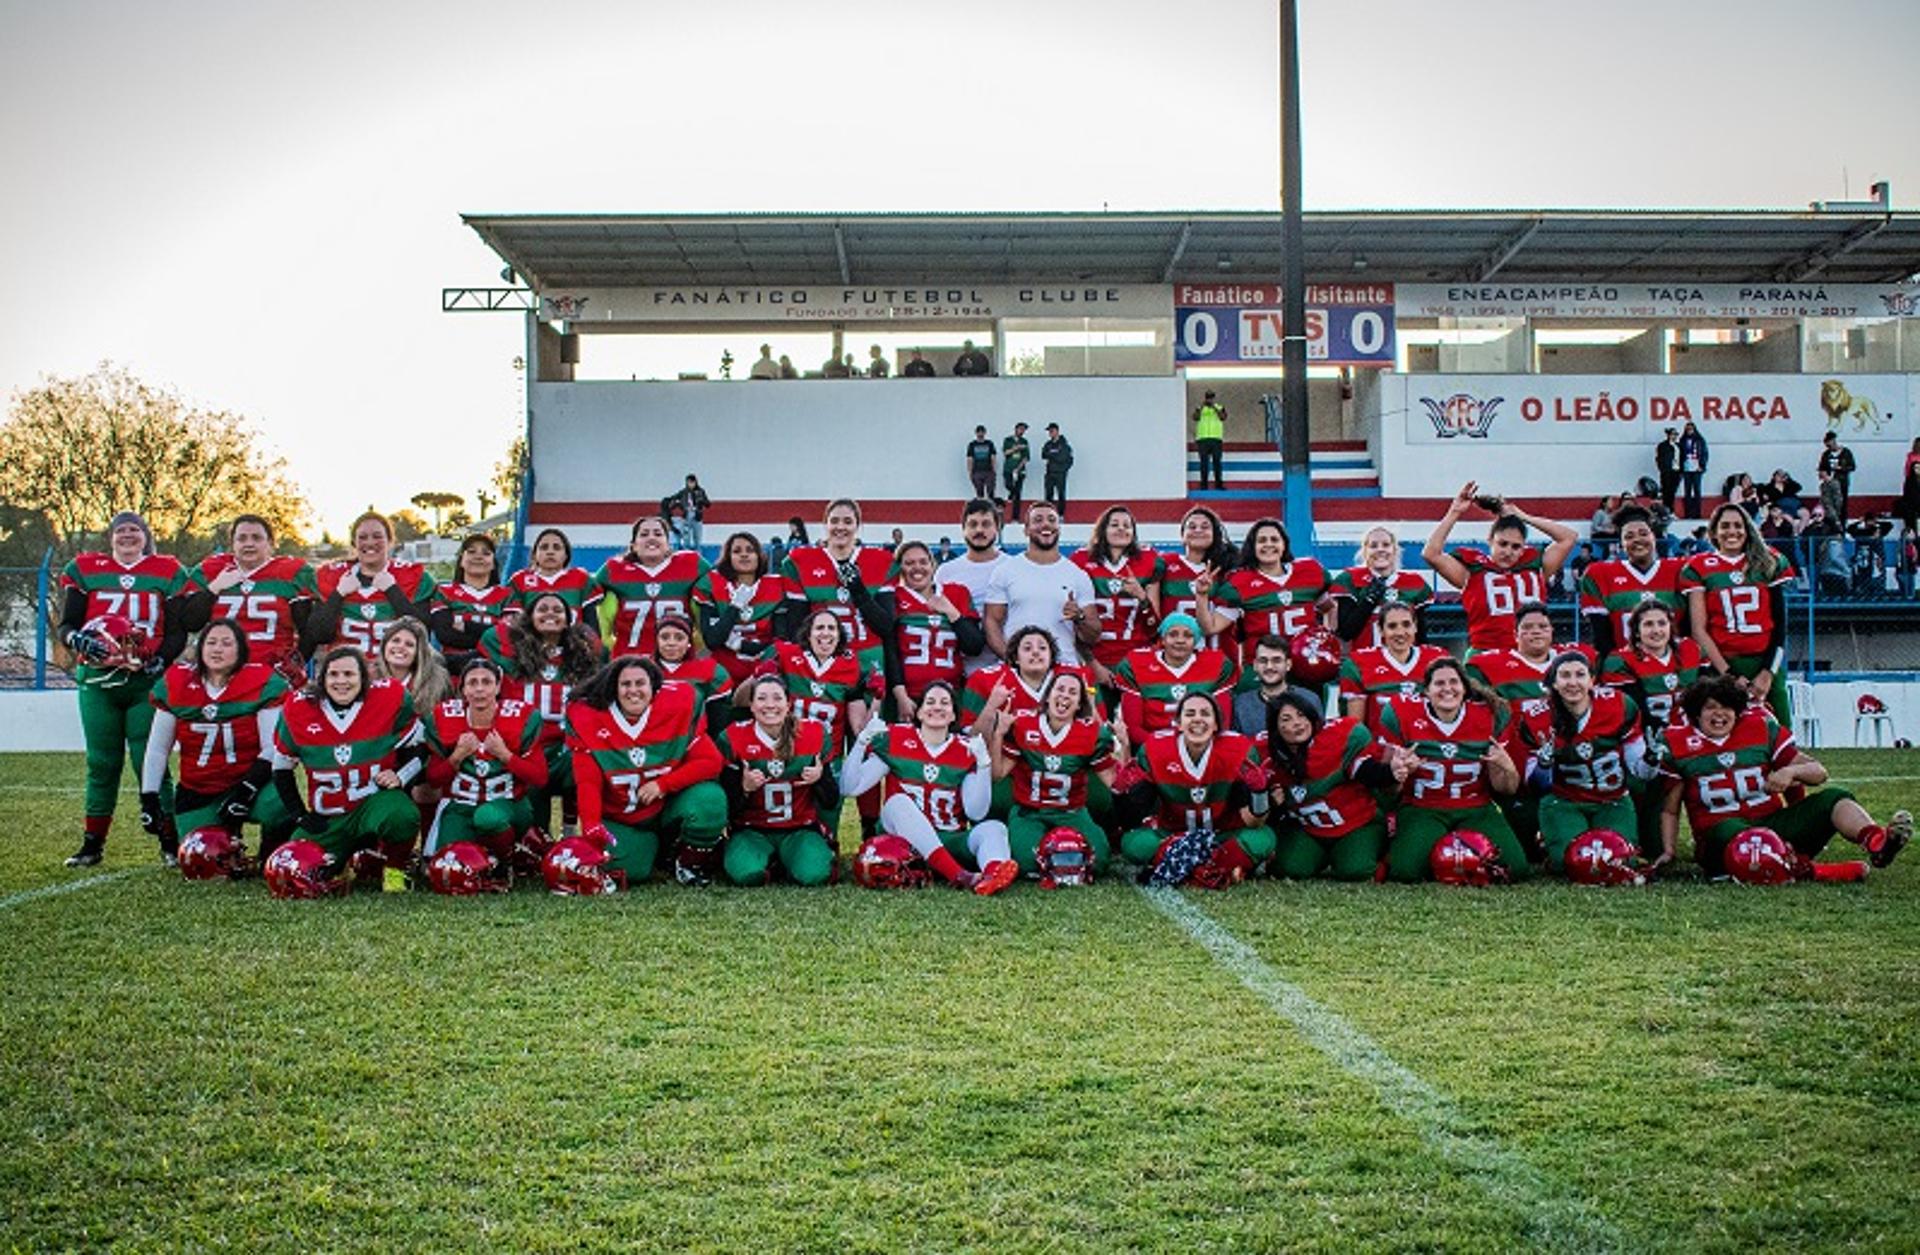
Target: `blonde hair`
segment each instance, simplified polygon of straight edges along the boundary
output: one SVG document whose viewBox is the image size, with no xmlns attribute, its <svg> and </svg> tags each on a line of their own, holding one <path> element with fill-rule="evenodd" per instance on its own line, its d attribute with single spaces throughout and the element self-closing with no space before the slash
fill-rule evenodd
<svg viewBox="0 0 1920 1255">
<path fill-rule="evenodd" d="M 397 633 L 406 633 L 414 638 L 416 646 L 415 661 L 406 682 L 409 699 L 417 712 L 427 712 L 453 695 L 452 682 L 442 657 L 431 645 L 428 629 L 418 618 L 406 615 L 394 622 L 382 641 L 371 664 L 377 678 L 394 678 L 385 660 L 385 640 Z"/>
</svg>

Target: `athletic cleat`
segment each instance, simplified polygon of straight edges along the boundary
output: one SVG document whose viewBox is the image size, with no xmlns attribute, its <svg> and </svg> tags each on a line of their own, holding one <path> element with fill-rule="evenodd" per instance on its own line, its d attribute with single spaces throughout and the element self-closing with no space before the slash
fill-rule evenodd
<svg viewBox="0 0 1920 1255">
<path fill-rule="evenodd" d="M 976 895 L 991 896 L 1011 886 L 1019 877 L 1019 866 L 1014 860 L 999 860 L 988 864 L 979 874 L 971 889 Z"/>
<path fill-rule="evenodd" d="M 683 861 L 677 861 L 674 868 L 675 880 L 681 885 L 691 887 L 706 887 L 712 885 L 711 876 L 702 868 Z"/>
<path fill-rule="evenodd" d="M 81 845 L 77 852 L 65 860 L 65 867 L 76 868 L 96 866 L 102 861 L 104 842 L 100 837 L 89 835 L 84 837 Z"/>
<path fill-rule="evenodd" d="M 164 868 L 177 869 L 179 865 L 177 852 L 163 849 L 161 853 L 161 863 Z"/>
<path fill-rule="evenodd" d="M 1877 841 L 1870 839 L 1865 845 L 1872 866 L 1877 869 L 1883 869 L 1889 866 L 1911 839 L 1913 828 L 1913 818 L 1910 811 L 1902 809 L 1895 812 L 1884 827 L 1880 827 Z"/>
</svg>

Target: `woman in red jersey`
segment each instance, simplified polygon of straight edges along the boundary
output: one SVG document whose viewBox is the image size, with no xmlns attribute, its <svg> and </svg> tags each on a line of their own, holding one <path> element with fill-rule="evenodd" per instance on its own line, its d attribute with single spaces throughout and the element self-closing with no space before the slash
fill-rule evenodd
<svg viewBox="0 0 1920 1255">
<path fill-rule="evenodd" d="M 957 688 L 963 682 L 964 658 L 976 656 L 985 648 L 985 629 L 967 588 L 960 583 L 936 584 L 936 566 L 930 548 L 920 541 L 906 541 L 896 551 L 897 578 L 877 598 L 894 627 L 887 659 L 889 684 L 899 721 L 911 721 L 919 698 L 930 684 L 941 680 Z"/>
<path fill-rule="evenodd" d="M 595 574 L 591 596 L 599 598 L 597 617 L 610 656 L 653 656 L 658 621 L 665 616 L 690 616 L 696 588 L 704 582 L 711 568 L 698 553 L 673 550 L 668 521 L 658 514 L 644 515 L 633 524 L 628 552 L 609 558 Z"/>
<path fill-rule="evenodd" d="M 572 565 L 571 541 L 557 528 L 545 528 L 537 534 L 532 547 L 530 566 L 512 574 L 508 581 L 520 610 L 528 609 L 537 596 L 548 593 L 560 596 L 574 618 L 579 616 L 591 593 L 593 576 L 583 568 Z"/>
<path fill-rule="evenodd" d="M 1423 547 L 1422 558 L 1447 583 L 1460 590 L 1468 627 L 1469 652 L 1512 647 L 1516 613 L 1528 602 L 1545 602 L 1548 584 L 1559 573 L 1577 541 L 1576 533 L 1565 525 L 1520 511 L 1497 495 L 1481 494 L 1476 482 L 1469 481 L 1459 491 Z M 1450 553 L 1444 548 L 1452 530 L 1464 513 L 1478 505 L 1495 515 L 1486 551 L 1465 547 Z M 1544 552 L 1527 544 L 1527 526 L 1536 527 L 1550 539 Z"/>
<path fill-rule="evenodd" d="M 314 573 L 319 600 L 309 617 L 308 638 L 328 644 L 349 645 L 371 658 L 395 623 L 404 618 L 425 622 L 437 583 L 422 565 L 392 557 L 393 531 L 388 519 L 370 511 L 354 521 L 352 529 L 353 557 L 323 565 Z"/>
<path fill-rule="evenodd" d="M 1158 554 L 1140 544 L 1134 515 L 1125 505 L 1110 505 L 1098 516 L 1086 547 L 1071 559 L 1090 576 L 1102 631 L 1092 650 L 1094 675 L 1100 684 L 1110 684 L 1112 670 L 1133 650 L 1154 644 L 1161 614 L 1160 599 L 1164 565 Z"/>
<path fill-rule="evenodd" d="M 1393 530 L 1376 525 L 1365 534 L 1357 555 L 1358 564 L 1336 574 L 1331 582 L 1337 610 L 1337 632 L 1341 639 L 1362 647 L 1379 647 L 1382 643 L 1382 619 L 1389 609 L 1401 604 L 1414 610 L 1417 630 L 1421 611 L 1434 595 L 1426 575 L 1401 567 L 1401 546 Z"/>
<path fill-rule="evenodd" d="M 212 554 L 189 572 L 190 589 L 185 602 L 185 627 L 194 632 L 216 617 L 233 620 L 246 635 L 250 660 L 275 667 L 296 688 L 306 682 L 306 657 L 316 643 L 305 636 L 318 591 L 313 568 L 302 559 L 275 554 L 272 527 L 261 515 L 237 516 L 229 531 L 227 552 Z"/>
<path fill-rule="evenodd" d="M 512 588 L 500 582 L 495 543 L 489 535 L 476 533 L 463 541 L 456 560 L 456 579 L 435 588 L 429 620 L 434 639 L 438 641 L 450 672 L 459 673 L 467 660 L 475 655 L 481 636 L 517 606 Z"/>
<path fill-rule="evenodd" d="M 1288 640 L 1311 627 L 1322 626 L 1332 612 L 1321 613 L 1320 602 L 1331 587 L 1325 568 L 1314 558 L 1294 558 L 1285 526 L 1277 519 L 1267 518 L 1254 522 L 1242 547 L 1240 565 L 1198 602 L 1198 619 L 1207 634 L 1223 634 L 1233 629 L 1242 671 L 1240 688 L 1250 687 L 1258 682 L 1252 670 L 1253 655 L 1261 636 L 1272 634 Z"/>
<path fill-rule="evenodd" d="M 776 867 L 796 884 L 821 885 L 831 880 L 837 856 L 837 835 L 828 829 L 825 816 L 837 816 L 840 806 L 837 781 L 828 768 L 826 728 L 816 721 L 798 717 L 781 676 L 760 675 L 746 685 L 749 719 L 729 725 L 717 739 L 726 765 L 720 780 L 728 795 L 731 829 L 722 862 L 728 877 L 736 886 L 766 885 Z"/>
<path fill-rule="evenodd" d="M 789 587 L 780 575 L 770 572 L 767 556 L 757 539 L 745 531 L 729 535 L 720 547 L 718 564 L 695 590 L 694 599 L 701 636 L 715 659 L 736 679 L 750 674 L 766 654 L 775 638 L 776 619 L 786 600 Z"/>
</svg>

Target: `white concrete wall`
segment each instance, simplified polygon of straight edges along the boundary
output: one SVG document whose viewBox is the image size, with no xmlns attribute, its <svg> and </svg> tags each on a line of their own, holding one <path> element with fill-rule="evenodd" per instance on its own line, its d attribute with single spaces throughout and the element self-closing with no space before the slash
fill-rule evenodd
<svg viewBox="0 0 1920 1255">
<path fill-rule="evenodd" d="M 32 751 L 79 751 L 84 749 L 76 695 L 73 690 L 0 692 L 0 753 Z M 0 764 L 0 788 L 4 788 L 6 777 L 5 767 Z"/>
</svg>

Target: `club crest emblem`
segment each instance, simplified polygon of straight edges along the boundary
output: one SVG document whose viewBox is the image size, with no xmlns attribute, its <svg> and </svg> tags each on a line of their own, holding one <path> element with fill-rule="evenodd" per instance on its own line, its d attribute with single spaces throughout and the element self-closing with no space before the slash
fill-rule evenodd
<svg viewBox="0 0 1920 1255">
<path fill-rule="evenodd" d="M 1193 802 L 1197 804 L 1206 802 L 1208 791 L 1205 787 L 1194 787 L 1190 789 L 1190 797 Z"/>
<path fill-rule="evenodd" d="M 367 603 L 360 606 L 361 613 L 363 618 L 370 621 L 377 617 L 378 610 L 377 606 L 371 603 Z"/>
<path fill-rule="evenodd" d="M 1289 789 L 1289 795 L 1293 802 L 1297 804 L 1304 803 L 1307 798 L 1307 791 L 1304 786 L 1296 785 Z"/>
<path fill-rule="evenodd" d="M 1664 688 L 1670 691 L 1677 689 L 1679 681 L 1677 676 L 1671 673 L 1669 673 L 1661 677 Z"/>
<path fill-rule="evenodd" d="M 938 780 L 940 770 L 938 765 L 933 763 L 924 764 L 923 771 L 923 777 L 928 783 L 932 783 Z"/>
<path fill-rule="evenodd" d="M 1278 595 L 1278 600 L 1281 605 L 1292 605 L 1294 598 L 1294 594 L 1289 590 L 1283 590 Z"/>
<path fill-rule="evenodd" d="M 1730 573 L 1729 577 L 1732 583 L 1736 585 L 1744 584 L 1746 576 L 1744 571 L 1736 570 Z"/>
<path fill-rule="evenodd" d="M 647 758 L 647 748 L 635 746 L 629 749 L 628 754 L 629 759 L 636 767 L 645 765 Z"/>
<path fill-rule="evenodd" d="M 491 773 L 491 763 L 483 759 L 476 761 L 474 769 L 477 776 L 484 778 Z"/>
<path fill-rule="evenodd" d="M 1062 760 L 1059 755 L 1046 755 L 1044 759 L 1044 764 L 1047 771 L 1056 772 L 1061 768 Z"/>
<path fill-rule="evenodd" d="M 1725 767 L 1732 767 L 1736 760 L 1736 755 L 1731 752 L 1723 752 L 1716 756 L 1718 762 Z"/>
<path fill-rule="evenodd" d="M 351 761 L 353 754 L 351 745 L 336 745 L 332 751 L 337 764 L 346 765 Z"/>
<path fill-rule="evenodd" d="M 217 704 L 210 702 L 202 707 L 203 717 L 210 721 L 214 720 L 217 716 L 219 709 Z"/>
<path fill-rule="evenodd" d="M 645 584 L 645 591 L 649 597 L 657 597 L 661 590 L 661 585 L 658 582 Z"/>
<path fill-rule="evenodd" d="M 786 765 L 784 761 L 775 759 L 768 762 L 766 768 L 766 774 L 772 778 L 780 778 L 784 773 Z"/>
<path fill-rule="evenodd" d="M 1458 745 L 1452 742 L 1447 742 L 1442 744 L 1441 749 L 1441 753 L 1444 758 L 1452 759 L 1458 756 L 1459 750 Z"/>
<path fill-rule="evenodd" d="M 841 587 L 836 592 L 836 597 L 837 601 L 843 604 L 850 602 L 850 593 L 845 587 Z"/>
<path fill-rule="evenodd" d="M 239 589 L 242 593 L 251 593 L 255 586 L 255 582 L 250 580 L 244 580 L 238 585 Z"/>
<path fill-rule="evenodd" d="M 811 693 L 815 697 L 823 697 L 825 694 L 825 686 L 819 682 L 810 682 Z"/>
<path fill-rule="evenodd" d="M 1183 684 L 1177 684 L 1170 687 L 1170 695 L 1175 703 L 1183 699 L 1187 692 L 1187 686 Z"/>
<path fill-rule="evenodd" d="M 1464 435 L 1470 439 L 1485 438 L 1505 397 L 1483 399 L 1461 392 L 1443 398 L 1419 397 L 1439 439 L 1450 439 Z"/>
<path fill-rule="evenodd" d="M 1593 755 L 1593 747 L 1591 743 L 1583 742 L 1576 746 L 1576 755 L 1583 760 L 1590 760 Z"/>
<path fill-rule="evenodd" d="M 1106 592 L 1111 595 L 1118 595 L 1122 590 L 1123 586 L 1122 581 L 1115 579 L 1111 579 L 1104 582 L 1106 586 Z"/>
<path fill-rule="evenodd" d="M 553 665 L 548 665 L 542 668 L 541 675 L 542 679 L 548 681 L 552 681 L 558 678 L 559 668 Z"/>
<path fill-rule="evenodd" d="M 118 577 L 118 582 L 120 587 L 125 590 L 131 590 L 134 586 L 136 581 L 134 576 L 129 574 L 123 574 Z"/>
<path fill-rule="evenodd" d="M 1406 681 L 1400 685 L 1400 697 L 1407 699 L 1413 699 L 1419 695 L 1420 689 L 1418 682 Z"/>
</svg>

